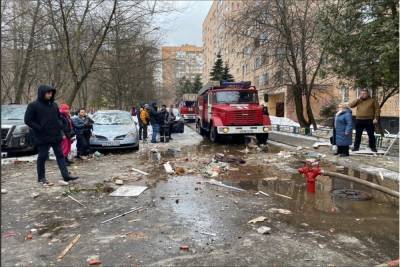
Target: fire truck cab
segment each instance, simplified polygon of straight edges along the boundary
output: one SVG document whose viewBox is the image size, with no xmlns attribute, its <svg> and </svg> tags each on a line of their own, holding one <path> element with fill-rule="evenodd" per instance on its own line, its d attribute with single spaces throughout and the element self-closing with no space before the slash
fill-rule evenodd
<svg viewBox="0 0 400 267">
<path fill-rule="evenodd" d="M 195 121 L 196 117 L 196 104 L 197 94 L 183 94 L 183 95 L 181 99 L 178 103 L 177 105 L 180 113 L 181 114 L 185 121 Z"/>
<path fill-rule="evenodd" d="M 259 105 L 257 89 L 248 82 L 217 82 L 213 81 L 204 86 L 199 92 L 197 98 L 197 107 L 196 129 L 199 134 L 204 135 L 208 135 L 213 142 L 217 142 L 221 136 L 228 135 L 255 135 L 259 143 L 264 144 L 267 142 L 269 132 L 271 128 L 271 124 L 269 116 L 264 107 Z"/>
</svg>

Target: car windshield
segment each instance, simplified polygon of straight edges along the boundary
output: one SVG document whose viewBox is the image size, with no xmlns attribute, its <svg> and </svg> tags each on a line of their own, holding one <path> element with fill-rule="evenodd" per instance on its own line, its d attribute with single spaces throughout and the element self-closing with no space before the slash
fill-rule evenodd
<svg viewBox="0 0 400 267">
<path fill-rule="evenodd" d="M 132 119 L 129 113 L 95 113 L 93 116 L 94 123 L 98 125 L 127 125 L 132 123 Z"/>
<path fill-rule="evenodd" d="M 185 101 L 184 105 L 187 107 L 194 107 L 196 102 L 194 101 Z"/>
<path fill-rule="evenodd" d="M 219 91 L 221 92 L 216 92 L 215 99 L 216 103 L 220 103 L 239 104 L 258 103 L 258 100 L 257 93 L 252 91 Z"/>
<path fill-rule="evenodd" d="M 23 105 L 17 105 L 19 106 L 13 105 L 2 105 L 1 108 L 1 119 L 2 121 L 7 120 L 23 120 L 24 118 L 24 116 L 27 106 Z"/>
</svg>

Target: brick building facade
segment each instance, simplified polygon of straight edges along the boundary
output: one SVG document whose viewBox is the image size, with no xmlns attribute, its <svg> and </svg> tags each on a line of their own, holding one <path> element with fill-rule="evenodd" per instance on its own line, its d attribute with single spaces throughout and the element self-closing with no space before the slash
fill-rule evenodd
<svg viewBox="0 0 400 267">
<path fill-rule="evenodd" d="M 193 81 L 196 75 L 202 76 L 203 68 L 203 49 L 204 48 L 192 45 L 184 45 L 180 46 L 165 46 L 161 48 L 162 54 L 162 99 L 167 104 L 174 104 L 176 101 L 176 90 L 179 80 L 184 77 L 189 80 Z"/>
<path fill-rule="evenodd" d="M 231 18 L 246 6 L 245 1 L 214 1 L 203 23 L 203 42 L 204 56 L 203 81 L 207 81 L 214 62 L 218 53 L 220 53 L 224 62 L 228 64 L 232 74 L 236 81 L 245 80 L 251 81 L 258 88 L 260 102 L 268 106 L 270 114 L 276 116 L 287 117 L 293 120 L 297 121 L 296 114 L 290 88 L 282 68 L 282 64 L 284 64 L 284 58 L 279 56 L 280 52 L 274 51 L 274 56 L 268 55 L 259 43 L 256 44 L 254 39 L 239 37 L 229 33 L 229 23 L 231 23 Z M 326 76 L 323 78 L 317 78 L 315 89 L 311 98 L 314 115 L 317 120 L 321 118 L 319 111 L 325 106 L 335 101 L 340 102 L 348 102 L 357 97 L 358 93 L 351 82 L 330 76 Z M 390 129 L 392 133 L 398 131 L 399 103 L 398 95 L 388 100 L 383 107 L 381 114 L 384 128 Z M 268 103 L 264 103 L 264 95 L 268 95 Z"/>
</svg>

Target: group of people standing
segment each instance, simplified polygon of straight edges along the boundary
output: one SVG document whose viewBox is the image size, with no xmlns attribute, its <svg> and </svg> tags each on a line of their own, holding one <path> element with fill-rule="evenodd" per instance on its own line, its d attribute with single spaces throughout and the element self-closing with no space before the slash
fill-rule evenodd
<svg viewBox="0 0 400 267">
<path fill-rule="evenodd" d="M 352 116 L 352 110 L 349 108 L 356 108 L 356 113 L 355 128 L 356 132 L 354 145 L 352 151 L 359 151 L 363 131 L 366 130 L 368 135 L 370 150 L 377 153 L 374 131 L 375 133 L 375 127 L 378 123 L 380 112 L 380 107 L 376 100 L 370 96 L 368 91 L 364 89 L 360 93 L 359 98 L 353 101 L 348 105 L 341 103 L 334 119 L 334 124 L 333 137 L 331 141 L 333 145 L 336 145 L 338 149 L 336 153 L 337 154 L 342 157 L 349 156 L 349 149 L 352 142 L 353 123 Z"/>
<path fill-rule="evenodd" d="M 84 159 L 90 152 L 89 140 L 91 135 L 93 121 L 88 117 L 84 108 L 80 109 L 75 116 L 71 117 L 69 105 L 63 103 L 59 108 L 55 101 L 56 88 L 46 85 L 41 85 L 38 89 L 37 100 L 29 104 L 26 111 L 24 120 L 26 125 L 30 126 L 31 135 L 38 151 L 37 168 L 38 182 L 46 186 L 53 185 L 46 179 L 45 172 L 45 162 L 48 160 L 50 147 L 53 149 L 57 162 L 59 168 L 64 181 L 67 182 L 78 179 L 79 177 L 71 176 L 67 168 L 72 162 L 67 158 L 71 151 L 73 140 L 76 136 L 77 142 L 77 158 Z"/>
<path fill-rule="evenodd" d="M 173 126 L 175 120 L 175 116 L 173 112 L 173 106 L 171 105 L 168 111 L 166 105 L 162 105 L 160 111 L 156 102 L 154 102 L 150 104 L 142 104 L 139 110 L 132 108 L 131 113 L 132 116 L 137 116 L 138 121 L 139 125 L 139 140 L 147 141 L 148 135 L 148 126 L 151 125 L 152 129 L 151 143 L 157 143 L 157 135 L 159 134 L 160 137 L 159 142 L 167 142 L 172 139 L 171 135 Z"/>
</svg>

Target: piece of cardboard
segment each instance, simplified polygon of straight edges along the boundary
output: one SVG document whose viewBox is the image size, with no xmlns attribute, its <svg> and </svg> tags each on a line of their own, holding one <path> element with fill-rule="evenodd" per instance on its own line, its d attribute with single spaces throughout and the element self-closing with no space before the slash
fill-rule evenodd
<svg viewBox="0 0 400 267">
<path fill-rule="evenodd" d="M 110 196 L 123 197 L 136 197 L 138 196 L 146 190 L 148 188 L 145 186 L 138 186 L 126 185 L 120 187 L 111 193 Z"/>
</svg>

